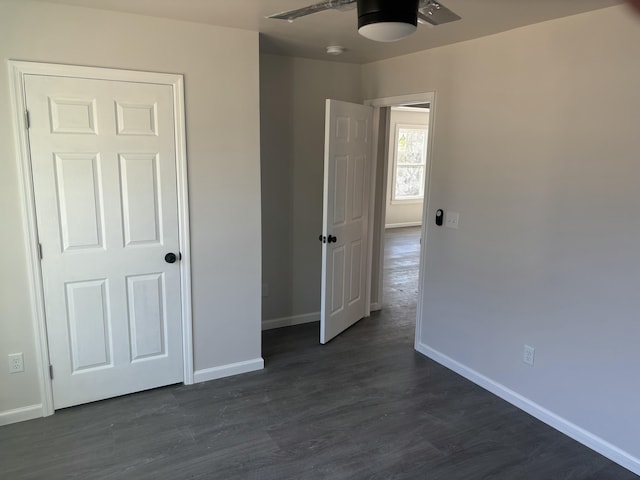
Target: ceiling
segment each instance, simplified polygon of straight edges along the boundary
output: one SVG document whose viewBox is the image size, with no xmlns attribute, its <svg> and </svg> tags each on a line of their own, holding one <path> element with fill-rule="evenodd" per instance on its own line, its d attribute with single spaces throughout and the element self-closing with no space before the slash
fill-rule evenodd
<svg viewBox="0 0 640 480">
<path fill-rule="evenodd" d="M 331 10 L 301 18 L 293 22 L 264 18 L 268 15 L 305 6 L 316 2 L 307 0 L 45 0 L 51 3 L 65 4 L 169 18 L 249 30 L 261 32 L 260 49 L 264 53 L 356 63 L 366 63 L 488 35 L 531 24 L 620 4 L 624 0 L 443 0 L 444 5 L 462 17 L 460 21 L 433 27 L 419 24 L 417 33 L 406 39 L 390 44 L 374 42 L 357 35 L 357 14 L 355 9 L 343 11 Z M 342 45 L 348 50 L 340 57 L 330 57 L 325 52 L 325 47 L 331 45 Z"/>
</svg>

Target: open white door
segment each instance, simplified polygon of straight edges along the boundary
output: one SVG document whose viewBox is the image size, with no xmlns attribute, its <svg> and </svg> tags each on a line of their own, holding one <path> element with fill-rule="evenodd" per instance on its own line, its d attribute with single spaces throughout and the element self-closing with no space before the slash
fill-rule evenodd
<svg viewBox="0 0 640 480">
<path fill-rule="evenodd" d="M 322 275 L 320 343 L 326 343 L 366 315 L 367 256 L 368 245 L 370 171 L 371 165 L 373 108 L 334 100 L 326 100 L 324 182 L 323 196 Z"/>
</svg>

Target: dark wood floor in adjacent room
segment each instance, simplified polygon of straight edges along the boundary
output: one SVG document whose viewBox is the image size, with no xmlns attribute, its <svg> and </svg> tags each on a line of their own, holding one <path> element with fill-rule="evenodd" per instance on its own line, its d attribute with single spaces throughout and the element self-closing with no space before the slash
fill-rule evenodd
<svg viewBox="0 0 640 480">
<path fill-rule="evenodd" d="M 264 332 L 263 341 L 266 370 L 192 386 L 174 386 L 59 411 L 54 416 L 0 428 L 0 479 L 26 479 L 132 479 L 139 480 L 222 479 L 333 479 L 381 479 L 628 480 L 640 478 L 538 421 L 413 350 L 419 235 L 418 229 L 401 229 L 388 233 L 385 309 L 362 321 L 324 347 L 318 344 L 318 323 Z"/>
</svg>

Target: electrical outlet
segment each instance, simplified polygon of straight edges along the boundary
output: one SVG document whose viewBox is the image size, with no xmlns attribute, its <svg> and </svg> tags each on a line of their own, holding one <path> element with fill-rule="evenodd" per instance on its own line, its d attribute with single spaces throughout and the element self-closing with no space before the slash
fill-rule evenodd
<svg viewBox="0 0 640 480">
<path fill-rule="evenodd" d="M 269 284 L 267 283 L 263 283 L 262 286 L 262 297 L 268 297 L 269 295 Z"/>
<path fill-rule="evenodd" d="M 24 371 L 23 354 L 21 353 L 14 354 L 8 354 L 9 368 L 9 373 L 18 373 Z"/>
<path fill-rule="evenodd" d="M 445 227 L 456 229 L 460 228 L 459 227 L 459 213 L 455 212 L 451 212 L 447 211 L 445 215 Z"/>
<path fill-rule="evenodd" d="M 528 345 L 524 345 L 523 358 L 523 362 L 528 365 L 530 366 L 534 366 L 535 354 L 535 349 L 532 347 Z"/>
</svg>

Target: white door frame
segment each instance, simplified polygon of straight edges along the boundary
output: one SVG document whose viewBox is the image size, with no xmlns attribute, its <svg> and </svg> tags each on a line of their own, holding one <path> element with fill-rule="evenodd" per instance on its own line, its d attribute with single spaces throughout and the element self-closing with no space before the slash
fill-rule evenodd
<svg viewBox="0 0 640 480">
<path fill-rule="evenodd" d="M 428 129 L 427 162 L 428 167 L 425 176 L 425 191 L 428 193 L 424 196 L 423 203 L 422 223 L 421 230 L 421 243 L 419 267 L 418 295 L 416 316 L 415 339 L 415 347 L 420 342 L 421 334 L 421 322 L 423 306 L 423 300 L 426 272 L 427 229 L 429 218 L 429 204 L 432 162 L 433 136 L 435 122 L 436 98 L 436 92 L 421 93 L 365 100 L 364 104 L 378 108 L 413 105 L 430 103 L 430 112 Z M 374 235 L 378 235 L 381 252 L 379 265 L 380 275 L 379 273 L 378 298 L 381 308 L 382 293 L 384 234 L 385 228 L 383 217 L 380 232 L 373 232 L 374 221 L 370 221 L 370 239 Z M 370 209 L 374 212 L 376 195 L 386 195 L 388 169 L 386 173 L 381 192 L 372 192 Z M 371 279 L 372 265 L 372 245 L 370 249 L 368 272 Z M 374 136 L 388 133 L 374 130 Z M 374 165 L 378 165 L 378 153 L 376 151 Z M 386 206 L 384 200 L 381 214 L 385 214 Z M 375 177 L 373 177 L 371 190 L 375 189 Z M 378 146 L 378 138 L 374 138 L 374 145 Z M 388 164 L 387 153 L 384 153 L 386 162 Z M 378 111 L 373 118 L 379 118 Z"/>
<path fill-rule="evenodd" d="M 183 347 L 184 384 L 193 384 L 193 343 L 191 301 L 190 247 L 189 226 L 186 141 L 184 104 L 184 82 L 183 75 L 41 63 L 9 60 L 11 95 L 14 119 L 16 148 L 22 200 L 22 210 L 25 237 L 27 241 L 28 272 L 33 323 L 43 416 L 53 415 L 54 411 L 52 384 L 49 373 L 49 361 L 44 296 L 37 226 L 26 111 L 26 94 L 24 84 L 24 75 L 40 75 L 160 84 L 172 86 L 175 117 L 175 132 L 180 252 L 183 258 L 180 263 L 181 303 Z"/>
</svg>

